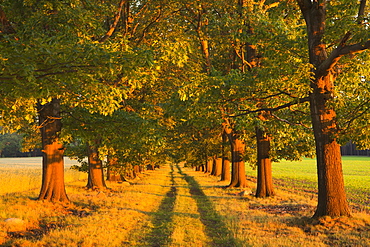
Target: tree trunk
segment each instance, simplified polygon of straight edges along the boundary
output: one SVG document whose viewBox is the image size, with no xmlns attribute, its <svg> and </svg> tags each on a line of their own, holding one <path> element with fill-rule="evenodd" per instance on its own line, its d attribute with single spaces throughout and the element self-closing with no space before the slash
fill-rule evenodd
<svg viewBox="0 0 370 247">
<path fill-rule="evenodd" d="M 211 64 L 209 52 L 208 40 L 205 39 L 200 37 L 201 46 L 202 52 L 204 56 L 204 58 L 206 62 L 205 67 L 205 71 L 209 74 L 211 70 Z"/>
<path fill-rule="evenodd" d="M 220 181 L 229 181 L 230 179 L 230 162 L 227 158 L 223 157 L 225 158 L 222 158 L 222 170 L 221 177 Z"/>
<path fill-rule="evenodd" d="M 222 155 L 222 164 L 221 173 L 221 177 L 220 181 L 229 181 L 230 179 L 230 162 L 227 157 L 226 153 L 225 146 L 227 139 L 227 134 L 224 128 L 222 135 L 222 147 L 221 151 Z"/>
<path fill-rule="evenodd" d="M 231 139 L 232 139 L 231 147 L 232 153 L 232 166 L 231 181 L 228 187 L 239 187 L 243 188 L 246 187 L 246 183 L 245 166 L 243 159 L 244 151 L 245 147 L 245 143 L 239 139 L 236 135 L 232 135 Z"/>
<path fill-rule="evenodd" d="M 220 158 L 214 157 L 213 160 L 213 170 L 211 175 L 216 176 L 217 176 L 217 177 L 221 175 L 222 171 L 222 158 Z"/>
<path fill-rule="evenodd" d="M 154 163 L 151 163 L 146 166 L 147 170 L 155 170 Z"/>
<path fill-rule="evenodd" d="M 316 152 L 318 180 L 318 205 L 314 217 L 318 217 L 327 215 L 332 217 L 341 216 L 350 216 L 350 212 L 347 201 L 344 186 L 340 148 L 335 137 L 338 133 L 336 121 L 336 115 L 334 110 L 327 101 L 327 97 L 321 88 L 315 87 L 315 89 L 311 96 L 310 106 L 311 110 L 311 115 L 315 138 L 316 146 Z M 328 84 L 323 87 L 334 86 L 330 76 L 326 76 L 325 78 L 318 80 L 317 84 Z"/>
<path fill-rule="evenodd" d="M 124 182 L 126 179 L 132 179 L 136 178 L 136 175 L 134 171 L 134 166 L 131 164 L 127 164 L 126 163 L 125 168 L 124 174 L 123 177 Z"/>
<path fill-rule="evenodd" d="M 340 44 L 332 53 L 328 58 L 327 54 L 326 45 L 322 42 L 325 33 L 326 13 L 326 1 L 321 2 L 305 0 L 297 0 L 306 22 L 308 39 L 309 56 L 310 62 L 313 66 L 314 77 L 311 81 L 312 92 L 310 95 L 310 101 L 311 119 L 315 137 L 318 180 L 318 204 L 314 217 L 329 216 L 335 217 L 340 216 L 350 216 L 350 212 L 346 198 L 344 187 L 340 149 L 336 139 L 339 132 L 337 126 L 335 110 L 332 105 L 334 94 L 334 82 L 335 80 L 334 69 L 341 56 L 345 54 L 340 50 L 345 46 L 345 42 L 349 38 L 345 35 Z"/>
<path fill-rule="evenodd" d="M 118 163 L 117 158 L 108 156 L 107 177 L 107 181 L 122 181 L 123 179 L 119 171 L 119 169 L 117 166 Z"/>
<path fill-rule="evenodd" d="M 209 170 L 209 173 L 212 174 L 213 172 L 213 157 L 208 157 L 207 165 Z"/>
<path fill-rule="evenodd" d="M 87 188 L 90 189 L 97 189 L 99 190 L 107 188 L 104 179 L 103 165 L 101 159 L 99 158 L 99 154 L 96 146 L 89 145 L 88 148 L 88 164 L 89 162 L 88 179 Z"/>
<path fill-rule="evenodd" d="M 205 165 L 203 163 L 200 167 L 200 171 L 203 172 L 205 172 Z"/>
<path fill-rule="evenodd" d="M 206 161 L 205 168 L 204 174 L 205 173 L 212 173 L 212 159 L 208 157 Z"/>
<path fill-rule="evenodd" d="M 211 167 L 212 167 L 210 175 L 215 176 L 216 176 L 216 169 L 217 171 L 216 164 L 217 166 L 216 161 L 216 157 L 209 158 L 211 159 Z"/>
<path fill-rule="evenodd" d="M 271 160 L 270 157 L 270 143 L 271 137 L 262 130 L 260 128 L 256 128 L 257 150 L 257 184 L 256 197 L 262 198 L 272 196 L 275 194 L 273 189 Z"/>
<path fill-rule="evenodd" d="M 42 185 L 38 200 L 45 200 L 55 202 L 68 202 L 69 200 L 65 191 L 64 176 L 64 159 L 63 161 L 64 147 L 58 140 L 61 129 L 60 104 L 60 100 L 54 98 L 52 101 L 44 105 L 38 104 L 39 122 L 42 139 L 43 156 Z"/>
<path fill-rule="evenodd" d="M 138 177 L 141 172 L 141 169 L 139 165 L 134 165 L 133 168 L 133 178 L 134 178 Z"/>
</svg>

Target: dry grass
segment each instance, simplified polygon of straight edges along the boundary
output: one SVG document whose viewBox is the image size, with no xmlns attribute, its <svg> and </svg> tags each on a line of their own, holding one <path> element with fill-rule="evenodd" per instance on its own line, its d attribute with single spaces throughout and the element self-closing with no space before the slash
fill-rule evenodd
<svg viewBox="0 0 370 247">
<path fill-rule="evenodd" d="M 33 157 L 31 158 L 0 158 L 0 195 L 8 193 L 15 193 L 20 192 L 31 191 L 39 188 L 41 184 L 42 176 L 42 157 Z M 75 181 L 86 179 L 87 177 L 85 173 L 78 172 L 74 170 L 68 169 L 72 164 L 77 164 L 77 161 L 71 160 L 69 158 L 65 158 L 65 182 L 68 183 Z"/>
<path fill-rule="evenodd" d="M 66 205 L 47 203 L 33 200 L 39 190 L 0 195 L 0 246 L 76 246 L 80 247 L 101 246 L 221 246 L 370 246 L 370 216 L 366 214 L 355 214 L 353 218 L 346 218 L 311 220 L 317 199 L 277 189 L 277 196 L 269 199 L 257 199 L 252 195 L 240 196 L 241 189 L 224 189 L 225 182 L 219 182 L 218 178 L 186 168 L 166 165 L 155 171 L 148 171 L 142 174 L 141 178 L 128 183 L 107 183 L 111 189 L 103 192 L 89 191 L 84 189 L 86 181 L 76 181 L 67 184 L 68 195 L 73 203 Z M 19 218 L 23 220 L 22 224 L 12 226 L 3 221 L 8 218 Z M 256 184 L 249 181 L 252 190 Z"/>
</svg>

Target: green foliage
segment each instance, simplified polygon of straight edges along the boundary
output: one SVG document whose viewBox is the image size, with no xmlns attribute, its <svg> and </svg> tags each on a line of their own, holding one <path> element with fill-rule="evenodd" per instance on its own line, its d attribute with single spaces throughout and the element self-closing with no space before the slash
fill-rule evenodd
<svg viewBox="0 0 370 247">
<path fill-rule="evenodd" d="M 3 134 L 5 135 L 0 135 L 0 157 L 17 157 L 19 154 L 20 156 L 22 145 L 22 139 L 23 139 L 21 135 L 13 134 Z"/>
<path fill-rule="evenodd" d="M 248 143 L 245 160 L 255 164 L 254 130 L 257 126 L 272 135 L 273 159 L 298 159 L 303 156 L 313 156 L 313 147 L 308 104 L 300 102 L 311 93 L 310 82 L 313 67 L 308 62 L 305 25 L 295 1 L 245 1 L 245 6 L 238 5 L 237 1 L 129 1 L 122 6 L 120 19 L 113 33 L 102 43 L 102 38 L 113 25 L 118 9 L 118 1 L 96 1 L 17 0 L 2 2 L 1 6 L 16 33 L 0 33 L 0 56 L 0 94 L 3 99 L 0 103 L 0 125 L 7 131 L 37 132 L 35 102 L 45 103 L 56 97 L 61 99 L 63 111 L 63 141 L 87 143 L 98 136 L 102 141 L 102 157 L 113 151 L 124 163 L 137 164 L 150 157 L 161 159 L 170 152 L 179 152 L 171 156 L 184 158 L 189 151 L 192 160 L 200 157 L 205 149 L 209 153 L 219 153 L 222 125 L 226 118 L 242 138 Z M 338 137 L 343 144 L 351 138 L 361 148 L 369 147 L 369 115 L 368 51 L 354 57 L 342 57 L 336 87 L 335 102 L 341 133 Z M 368 41 L 367 26 L 356 21 L 358 2 L 333 2 L 328 3 L 325 41 L 330 51 L 336 48 L 341 37 L 349 30 L 353 33 L 348 43 Z M 256 64 L 252 66 L 247 58 L 250 47 L 256 50 Z M 208 56 L 204 51 L 204 41 L 208 46 Z M 269 115 L 264 119 L 259 118 L 262 113 Z M 285 108 L 278 108 L 287 104 L 292 104 Z"/>
</svg>

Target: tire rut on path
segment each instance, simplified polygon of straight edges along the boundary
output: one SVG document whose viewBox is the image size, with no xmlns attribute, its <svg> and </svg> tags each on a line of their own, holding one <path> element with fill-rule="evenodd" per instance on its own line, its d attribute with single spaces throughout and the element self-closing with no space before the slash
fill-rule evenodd
<svg viewBox="0 0 370 247">
<path fill-rule="evenodd" d="M 158 209 L 154 214 L 152 221 L 153 228 L 151 232 L 145 237 L 144 242 L 149 245 L 155 247 L 170 246 L 171 242 L 171 235 L 173 231 L 173 227 L 172 220 L 174 213 L 173 211 L 177 195 L 177 190 L 174 178 L 174 170 L 171 164 L 170 178 L 171 182 L 170 190 L 166 194 L 163 199 Z"/>
<path fill-rule="evenodd" d="M 205 194 L 196 180 L 181 170 L 180 166 L 176 165 L 177 171 L 174 170 L 174 165 L 171 164 L 169 174 L 170 182 L 169 189 L 163 198 L 156 212 L 154 212 L 151 222 L 152 226 L 151 230 L 143 239 L 143 246 L 151 246 L 155 247 L 170 246 L 196 246 L 235 247 L 242 246 L 237 239 L 233 238 L 233 233 L 229 230 L 222 217 L 215 209 L 213 204 Z M 186 210 L 186 203 L 194 203 L 187 207 L 192 208 L 194 213 L 190 213 L 190 209 Z M 190 227 L 197 227 L 197 229 L 187 229 Z M 176 236 L 181 234 L 186 235 L 181 237 Z M 200 238 L 196 244 L 195 238 Z M 190 222 L 194 225 L 185 224 Z M 202 231 L 200 235 L 198 231 Z M 202 233 L 205 237 L 201 237 Z M 180 234 L 177 233 L 182 230 Z M 195 235 L 197 232 L 199 235 Z"/>
<path fill-rule="evenodd" d="M 198 207 L 198 211 L 200 215 L 200 218 L 205 227 L 206 234 L 210 237 L 211 241 L 210 246 L 229 247 L 233 247 L 242 246 L 237 239 L 233 238 L 233 234 L 228 228 L 219 214 L 218 214 L 209 198 L 205 195 L 198 182 L 193 177 L 186 174 L 181 169 L 177 164 L 178 173 L 182 175 L 184 180 L 188 183 L 191 196 L 195 199 Z"/>
</svg>

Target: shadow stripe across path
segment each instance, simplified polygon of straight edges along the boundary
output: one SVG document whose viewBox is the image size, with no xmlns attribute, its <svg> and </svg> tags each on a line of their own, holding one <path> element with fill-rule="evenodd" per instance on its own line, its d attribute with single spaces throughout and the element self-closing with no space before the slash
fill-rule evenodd
<svg viewBox="0 0 370 247">
<path fill-rule="evenodd" d="M 205 227 L 206 234 L 210 237 L 211 241 L 210 246 L 225 247 L 236 247 L 243 246 L 240 242 L 233 237 L 233 233 L 228 229 L 226 225 L 223 221 L 221 216 L 216 212 L 212 203 L 204 193 L 197 181 L 193 177 L 186 174 L 182 172 L 181 168 L 177 164 L 178 173 L 182 175 L 183 179 L 188 183 L 190 192 L 191 195 L 196 202 L 198 207 L 198 211 L 200 215 L 200 218 Z"/>
<path fill-rule="evenodd" d="M 174 178 L 174 169 L 172 164 L 170 174 L 171 185 L 170 189 L 166 194 L 161 203 L 158 209 L 154 214 L 152 222 L 153 228 L 151 232 L 145 237 L 144 242 L 144 246 L 160 247 L 165 246 L 171 246 L 171 236 L 174 228 L 173 223 L 174 208 L 176 200 L 177 195 L 177 191 L 176 184 Z"/>
</svg>

